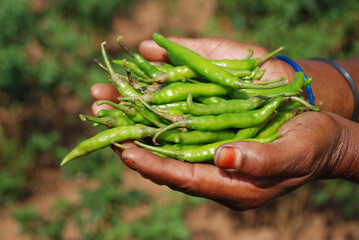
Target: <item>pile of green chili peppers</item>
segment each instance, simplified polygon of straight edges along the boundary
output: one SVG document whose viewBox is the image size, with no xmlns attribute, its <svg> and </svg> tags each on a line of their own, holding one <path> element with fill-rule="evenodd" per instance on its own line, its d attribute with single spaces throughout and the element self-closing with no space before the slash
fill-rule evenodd
<svg viewBox="0 0 359 240">
<path fill-rule="evenodd" d="M 294 81 L 289 83 L 283 78 L 275 80 L 261 80 L 266 70 L 260 68 L 261 64 L 282 50 L 281 47 L 260 59 L 252 58 L 252 49 L 245 59 L 235 60 L 226 60 L 206 59 L 186 47 L 176 44 L 156 32 L 152 37 L 158 45 L 166 50 L 171 64 L 162 62 L 150 62 L 138 53 L 131 52 L 123 42 L 123 38 L 119 36 L 118 41 L 122 48 L 132 57 L 133 61 L 123 59 L 111 61 L 126 70 L 127 75 L 122 75 L 114 71 L 105 49 L 106 42 L 101 43 L 101 47 L 104 64 L 96 60 L 97 64 L 108 73 L 110 82 L 116 87 L 121 96 L 118 102 L 105 101 L 99 101 L 98 105 L 105 104 L 112 106 L 114 110 L 101 110 L 96 117 L 79 114 L 81 120 L 91 122 L 96 126 L 102 125 L 108 127 L 96 135 L 82 142 L 67 155 L 60 164 L 63 165 L 72 160 L 111 145 L 126 149 L 120 142 L 127 140 L 133 140 L 138 145 L 160 156 L 175 158 L 182 161 L 212 163 L 215 151 L 221 144 L 238 141 L 253 141 L 263 143 L 271 142 L 282 135 L 276 132 L 282 125 L 296 115 L 308 110 L 320 111 L 320 107 L 314 106 L 307 103 L 301 93 L 303 88 L 312 82 L 312 77 L 304 81 L 304 73 L 296 72 Z"/>
</svg>

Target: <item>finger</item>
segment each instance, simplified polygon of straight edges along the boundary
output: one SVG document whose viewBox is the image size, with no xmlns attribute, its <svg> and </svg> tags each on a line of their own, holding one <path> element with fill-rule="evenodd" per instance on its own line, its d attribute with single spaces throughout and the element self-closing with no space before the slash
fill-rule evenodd
<svg viewBox="0 0 359 240">
<path fill-rule="evenodd" d="M 214 162 L 218 167 L 232 171 L 241 173 L 247 176 L 262 178 L 272 176 L 291 177 L 310 176 L 318 176 L 323 169 L 326 159 L 326 152 L 335 147 L 337 140 L 337 136 L 341 134 L 333 127 L 331 133 L 328 132 L 326 127 L 332 125 L 332 120 L 324 114 L 311 112 L 309 113 L 304 113 L 294 118 L 282 127 L 280 130 L 284 135 L 275 141 L 270 143 L 240 142 L 225 144 L 219 147 L 216 151 L 214 157 Z"/>
<path fill-rule="evenodd" d="M 129 160 L 133 163 L 133 168 L 144 177 L 149 179 L 158 184 L 165 185 L 177 190 L 196 196 L 202 196 L 213 199 L 222 193 L 224 193 L 232 195 L 231 191 L 229 191 L 222 189 L 224 185 L 228 185 L 230 188 L 232 178 L 231 173 L 224 171 L 215 166 L 207 164 L 196 164 L 184 162 L 169 158 L 163 158 L 151 153 L 144 149 L 136 147 L 125 150 L 122 154 L 122 159 Z M 240 183 L 244 191 L 249 190 L 249 188 L 253 188 L 253 184 L 244 178 L 236 177 L 237 184 Z"/>
<path fill-rule="evenodd" d="M 264 144 L 253 142 L 235 142 L 237 143 L 225 144 L 217 149 L 214 156 L 214 161 L 217 166 L 221 168 L 226 169 L 229 171 L 242 173 L 247 176 L 254 177 L 264 178 L 266 177 L 285 174 L 285 176 L 293 172 L 288 164 L 292 162 L 291 156 L 288 153 L 292 148 L 288 150 L 285 149 L 286 146 L 282 146 L 277 143 L 264 143 Z M 283 159 L 288 159 L 287 163 Z"/>
<path fill-rule="evenodd" d="M 140 54 L 150 61 L 157 61 L 164 62 L 168 62 L 167 53 L 166 55 L 166 50 L 160 47 L 152 40 L 144 40 L 146 41 L 142 41 L 139 46 L 139 50 Z"/>
<path fill-rule="evenodd" d="M 97 116 L 98 112 L 103 109 L 111 110 L 115 110 L 114 109 L 112 106 L 105 104 L 97 105 L 97 102 L 99 101 L 97 101 L 93 103 L 92 106 L 92 111 L 95 116 Z"/>
<path fill-rule="evenodd" d="M 108 100 L 114 102 L 118 102 L 118 100 L 117 100 L 120 95 L 117 90 L 116 88 L 111 85 L 104 83 L 97 83 L 93 85 L 92 85 L 90 90 L 92 97 L 96 100 Z"/>
<path fill-rule="evenodd" d="M 172 189 L 180 191 L 190 195 L 208 198 L 221 203 L 233 209 L 242 209 L 255 208 L 274 198 L 283 191 L 281 187 L 272 189 L 266 184 L 253 182 L 237 174 L 227 172 L 215 166 L 207 164 L 194 164 L 180 161 L 168 158 L 161 158 L 151 153 L 144 149 L 135 147 L 128 149 L 122 152 L 122 158 L 126 165 L 140 173 L 144 177 L 158 184 L 169 186 Z"/>
</svg>

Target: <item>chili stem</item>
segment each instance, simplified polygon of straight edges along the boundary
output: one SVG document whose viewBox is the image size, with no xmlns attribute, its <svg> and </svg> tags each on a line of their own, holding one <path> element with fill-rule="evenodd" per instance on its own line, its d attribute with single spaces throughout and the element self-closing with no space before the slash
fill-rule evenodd
<svg viewBox="0 0 359 240">
<path fill-rule="evenodd" d="M 113 80 L 115 76 L 115 73 L 108 58 L 107 54 L 105 49 L 106 41 L 105 41 L 101 43 L 101 49 L 102 53 L 105 63 L 106 66 L 110 75 Z"/>
<path fill-rule="evenodd" d="M 268 54 L 263 57 L 259 59 L 258 60 L 258 65 L 260 65 L 270 58 L 272 57 L 284 49 L 284 47 L 282 46 L 277 49 Z"/>
<path fill-rule="evenodd" d="M 134 56 L 134 53 L 124 44 L 123 40 L 123 36 L 119 36 L 117 39 L 118 42 L 121 47 L 132 57 Z"/>
<path fill-rule="evenodd" d="M 120 144 L 116 142 L 112 141 L 111 144 L 114 145 L 114 146 L 119 148 L 123 150 L 129 149 L 130 147 Z"/>
<path fill-rule="evenodd" d="M 93 61 L 95 62 L 93 63 L 95 63 L 101 68 L 108 73 L 109 73 L 109 71 L 103 64 L 99 62 L 99 60 L 95 58 Z"/>
</svg>

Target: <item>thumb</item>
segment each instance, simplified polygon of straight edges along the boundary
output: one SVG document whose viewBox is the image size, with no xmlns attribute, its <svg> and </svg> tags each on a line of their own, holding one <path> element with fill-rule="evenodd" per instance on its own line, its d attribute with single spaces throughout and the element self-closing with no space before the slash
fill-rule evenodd
<svg viewBox="0 0 359 240">
<path fill-rule="evenodd" d="M 155 41 L 153 40 L 145 40 L 141 42 L 139 46 L 139 50 L 140 54 L 150 61 L 161 61 L 168 62 L 168 59 L 167 54 L 165 49 L 157 45 Z M 200 39 L 193 38 L 189 38 L 177 36 L 171 36 L 167 38 L 176 43 L 184 46 L 196 52 L 201 52 L 203 49 L 203 41 Z"/>
<path fill-rule="evenodd" d="M 300 147 L 306 148 L 303 145 L 297 146 L 292 142 L 284 141 L 283 139 L 279 139 L 270 143 L 246 142 L 239 142 L 224 144 L 217 149 L 214 156 L 214 163 L 220 168 L 233 172 L 239 172 L 245 175 L 257 178 L 261 178 L 273 176 L 279 176 L 283 177 L 288 176 L 294 177 L 295 176 L 301 176 L 309 174 L 312 166 L 306 166 L 308 162 L 302 160 L 306 157 L 302 154 L 304 153 Z"/>
</svg>

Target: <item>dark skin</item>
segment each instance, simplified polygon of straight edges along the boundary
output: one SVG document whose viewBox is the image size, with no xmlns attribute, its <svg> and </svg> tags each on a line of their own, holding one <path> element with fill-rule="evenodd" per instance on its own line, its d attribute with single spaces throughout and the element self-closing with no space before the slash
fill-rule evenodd
<svg viewBox="0 0 359 240">
<path fill-rule="evenodd" d="M 305 60 L 295 60 L 308 76 L 312 76 L 315 80 L 311 84 L 315 100 L 323 102 L 324 108 L 322 112 L 306 112 L 295 117 L 278 130 L 284 135 L 272 143 L 263 144 L 252 142 L 239 142 L 225 144 L 218 148 L 214 157 L 215 166 L 204 164 L 192 164 L 172 159 L 159 157 L 129 142 L 124 144 L 132 147 L 124 151 L 114 147 L 114 151 L 119 154 L 126 165 L 157 184 L 166 185 L 173 189 L 192 195 L 210 199 L 236 210 L 243 210 L 256 208 L 275 198 L 284 195 L 309 182 L 320 179 L 340 178 L 359 183 L 359 124 L 349 120 L 353 111 L 353 96 L 350 88 L 345 79 L 333 67 L 321 62 Z M 263 48 L 255 45 L 242 43 L 220 38 L 206 38 L 194 39 L 174 37 L 170 39 L 195 51 L 207 58 L 217 59 L 230 58 L 245 58 L 248 52 L 248 46 L 252 47 L 254 51 L 254 57 L 260 57 L 269 52 Z M 271 59 L 261 66 L 267 70 L 263 79 L 276 79 L 284 75 L 290 80 L 293 80 L 294 70 L 286 63 L 276 59 Z M 167 57 L 165 51 L 157 46 L 153 41 L 143 41 L 139 48 L 141 55 L 152 61 L 166 61 Z M 112 86 L 105 84 L 94 84 L 91 89 L 92 96 L 97 100 L 112 100 L 118 98 L 118 93 L 114 91 Z M 359 65 L 359 57 L 338 61 L 352 76 L 359 87 L 359 77 L 355 70 Z M 95 115 L 100 108 L 95 103 L 92 108 Z"/>
</svg>

